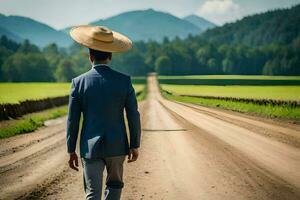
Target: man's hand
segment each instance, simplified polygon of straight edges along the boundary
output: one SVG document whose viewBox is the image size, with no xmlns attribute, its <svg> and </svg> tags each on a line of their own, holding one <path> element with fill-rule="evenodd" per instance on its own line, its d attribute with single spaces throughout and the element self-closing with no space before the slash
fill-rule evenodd
<svg viewBox="0 0 300 200">
<path fill-rule="evenodd" d="M 127 160 L 128 163 L 136 161 L 138 159 L 139 153 L 138 148 L 133 148 L 135 149 L 130 149 L 128 156 L 128 162 Z"/>
<path fill-rule="evenodd" d="M 69 163 L 69 167 L 74 170 L 78 171 L 79 170 L 78 167 L 78 157 L 76 153 L 75 152 L 70 154 L 70 158 L 68 162 Z"/>
</svg>

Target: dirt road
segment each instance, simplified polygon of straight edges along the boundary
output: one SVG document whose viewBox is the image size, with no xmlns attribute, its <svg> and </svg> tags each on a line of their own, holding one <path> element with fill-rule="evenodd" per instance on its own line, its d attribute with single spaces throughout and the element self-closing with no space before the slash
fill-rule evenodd
<svg viewBox="0 0 300 200">
<path fill-rule="evenodd" d="M 270 199 L 287 200 L 300 199 L 300 126 L 282 122 L 252 117 L 246 115 L 188 104 L 177 103 L 163 99 L 160 95 L 155 77 L 148 77 L 148 97 L 146 101 L 139 103 L 143 129 L 141 155 L 139 160 L 135 163 L 125 165 L 125 186 L 122 200 L 138 200 L 142 199 L 167 200 L 219 200 L 238 200 L 249 199 L 266 200 Z M 2 140 L 0 140 L 0 199 L 83 199 L 82 180 L 82 170 L 75 172 L 68 169 L 65 142 L 65 117 L 50 122 L 48 126 L 33 133 Z"/>
</svg>

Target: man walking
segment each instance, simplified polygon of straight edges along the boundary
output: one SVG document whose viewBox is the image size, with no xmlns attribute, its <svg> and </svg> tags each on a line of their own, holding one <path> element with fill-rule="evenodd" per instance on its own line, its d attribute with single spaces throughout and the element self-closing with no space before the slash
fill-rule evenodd
<svg viewBox="0 0 300 200">
<path fill-rule="evenodd" d="M 123 186 L 123 165 L 126 155 L 128 155 L 128 162 L 136 161 L 138 157 L 138 149 L 140 145 L 140 139 L 141 131 L 140 120 L 135 93 L 129 76 L 123 74 L 113 70 L 108 66 L 108 62 L 112 59 L 112 52 L 123 52 L 129 50 L 132 46 L 131 41 L 125 36 L 119 33 L 112 31 L 105 27 L 97 26 L 77 26 L 70 31 L 70 35 L 75 41 L 89 49 L 89 58 L 92 65 L 92 69 L 85 73 L 73 79 L 69 103 L 69 108 L 67 124 L 67 144 L 68 152 L 70 156 L 69 163 L 70 168 L 78 171 L 78 158 L 75 152 L 81 113 L 83 117 L 83 122 L 80 137 L 80 157 L 82 158 L 84 179 L 84 187 L 87 200 L 97 200 L 101 199 L 102 191 L 102 182 L 104 167 L 107 171 L 105 195 L 105 200 L 119 200 Z M 128 122 L 130 142 L 128 142 L 124 120 L 124 109 L 125 109 Z"/>
</svg>

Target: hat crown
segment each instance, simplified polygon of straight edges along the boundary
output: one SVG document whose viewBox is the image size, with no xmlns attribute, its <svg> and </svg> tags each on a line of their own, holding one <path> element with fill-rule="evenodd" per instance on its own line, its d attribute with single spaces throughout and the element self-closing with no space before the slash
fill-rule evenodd
<svg viewBox="0 0 300 200">
<path fill-rule="evenodd" d="M 130 39 L 123 35 L 117 32 L 113 31 L 108 28 L 104 26 L 79 25 L 81 26 L 76 26 L 71 29 L 70 32 L 70 36 L 78 43 L 82 45 L 91 49 L 108 52 L 123 52 L 127 51 L 132 48 L 132 43 Z"/>
<path fill-rule="evenodd" d="M 95 26 L 94 28 L 93 26 L 91 33 L 93 35 L 91 35 L 94 39 L 104 42 L 113 42 L 113 32 L 109 29 L 107 27 L 101 26 Z"/>
</svg>

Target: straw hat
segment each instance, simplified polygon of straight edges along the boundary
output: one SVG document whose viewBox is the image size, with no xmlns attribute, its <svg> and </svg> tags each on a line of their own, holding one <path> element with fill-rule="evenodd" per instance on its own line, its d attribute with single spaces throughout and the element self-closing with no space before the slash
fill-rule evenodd
<svg viewBox="0 0 300 200">
<path fill-rule="evenodd" d="M 87 47 L 92 49 L 97 50 L 108 52 L 123 52 L 127 51 L 132 48 L 132 43 L 130 39 L 127 37 L 117 32 L 111 30 L 106 27 L 102 26 L 101 26 L 80 25 L 82 26 L 78 26 L 74 27 L 70 30 L 70 34 L 73 39 L 80 44 Z"/>
</svg>

